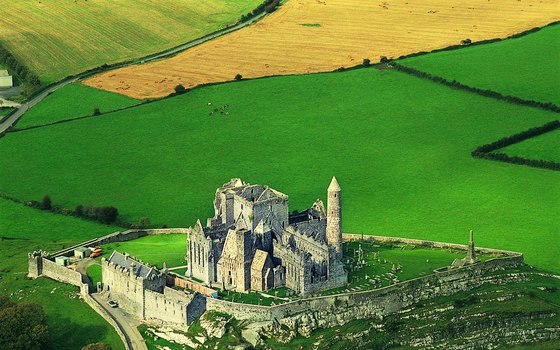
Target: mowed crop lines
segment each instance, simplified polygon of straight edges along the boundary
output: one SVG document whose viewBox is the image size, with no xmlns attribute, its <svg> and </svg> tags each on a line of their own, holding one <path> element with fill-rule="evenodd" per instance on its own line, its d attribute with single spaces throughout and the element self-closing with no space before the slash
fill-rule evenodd
<svg viewBox="0 0 560 350">
<path fill-rule="evenodd" d="M 139 57 L 175 46 L 237 21 L 241 16 L 259 5 L 260 0 L 204 0 L 168 0 L 164 1 L 148 0 L 97 0 L 93 1 L 81 0 L 62 0 L 24 1 L 0 0 L 0 41 L 44 81 L 49 82 L 106 63 L 111 63 Z"/>
<path fill-rule="evenodd" d="M 370 58 L 373 63 L 383 56 L 392 57 L 449 46 L 467 38 L 474 41 L 507 36 L 531 28 L 544 25 L 560 19 L 560 8 L 557 0 L 474 0 L 466 2 L 461 0 L 437 0 L 423 1 L 401 0 L 389 2 L 366 0 L 289 0 L 275 12 L 260 22 L 249 27 L 208 42 L 169 59 L 142 65 L 132 66 L 98 75 L 87 80 L 88 85 L 121 93 L 137 98 L 160 97 L 172 92 L 174 87 L 179 84 L 190 87 L 205 83 L 232 80 L 237 73 L 247 78 L 274 75 L 328 71 L 361 63 L 364 58 Z"/>
</svg>

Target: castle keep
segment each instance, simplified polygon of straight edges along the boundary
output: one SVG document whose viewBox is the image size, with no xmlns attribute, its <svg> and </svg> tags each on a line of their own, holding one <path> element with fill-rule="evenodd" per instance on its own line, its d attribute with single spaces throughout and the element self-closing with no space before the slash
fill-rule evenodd
<svg viewBox="0 0 560 350">
<path fill-rule="evenodd" d="M 217 189 L 214 202 L 215 216 L 208 219 L 205 227 L 198 221 L 190 230 L 188 237 L 187 248 L 189 275 L 211 286 L 243 292 L 251 290 L 262 291 L 285 286 L 301 294 L 305 294 L 342 286 L 347 283 L 347 272 L 343 269 L 342 256 L 342 224 L 341 189 L 334 176 L 328 189 L 327 211 L 322 201 L 316 200 L 312 207 L 302 212 L 289 213 L 288 204 L 288 196 L 266 186 L 248 184 L 239 179 L 234 179 Z"/>
</svg>

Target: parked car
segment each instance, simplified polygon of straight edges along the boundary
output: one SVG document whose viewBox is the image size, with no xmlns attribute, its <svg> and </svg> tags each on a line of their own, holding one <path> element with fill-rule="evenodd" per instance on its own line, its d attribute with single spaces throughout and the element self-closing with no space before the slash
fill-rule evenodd
<svg viewBox="0 0 560 350">
<path fill-rule="evenodd" d="M 110 307 L 115 308 L 119 307 L 118 306 L 118 302 L 114 300 L 108 300 L 107 303 Z"/>
</svg>

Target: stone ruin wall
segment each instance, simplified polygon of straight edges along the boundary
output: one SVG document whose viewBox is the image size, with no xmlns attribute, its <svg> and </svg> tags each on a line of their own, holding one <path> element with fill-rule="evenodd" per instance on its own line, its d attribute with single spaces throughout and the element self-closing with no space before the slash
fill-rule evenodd
<svg viewBox="0 0 560 350">
<path fill-rule="evenodd" d="M 445 249 L 466 250 L 468 249 L 468 245 L 452 243 L 440 242 L 405 238 L 385 236 L 380 236 L 364 234 L 359 234 L 343 233 L 343 241 L 366 240 L 387 243 L 402 243 L 422 246 L 425 247 Z M 480 253 L 491 254 L 520 255 L 521 253 L 498 249 L 477 247 L 475 245 L 475 251 Z"/>
<path fill-rule="evenodd" d="M 161 320 L 167 322 L 178 323 L 183 324 L 187 322 L 187 306 L 193 297 L 167 287 L 164 287 L 164 294 L 149 290 L 144 290 L 144 317 L 147 319 L 152 318 Z M 174 295 L 176 294 L 182 294 L 182 296 Z"/>
<path fill-rule="evenodd" d="M 67 283 L 81 287 L 82 285 L 82 275 L 76 271 L 59 265 L 54 262 L 47 259 L 43 258 L 42 266 L 43 264 L 42 274 L 48 277 L 58 281 Z"/>
<path fill-rule="evenodd" d="M 298 300 L 270 307 L 236 303 L 215 299 L 207 298 L 207 310 L 213 310 L 227 313 L 241 320 L 247 320 L 255 322 L 276 320 L 282 323 L 288 324 L 296 322 L 308 323 L 313 328 L 341 325 L 356 319 L 379 318 L 392 314 L 417 302 L 439 296 L 444 296 L 478 287 L 484 283 L 493 282 L 493 277 L 483 276 L 490 272 L 518 266 L 524 263 L 522 254 L 493 259 L 483 262 L 398 283 L 394 285 L 369 291 L 341 293 L 336 295 L 310 298 Z"/>
</svg>

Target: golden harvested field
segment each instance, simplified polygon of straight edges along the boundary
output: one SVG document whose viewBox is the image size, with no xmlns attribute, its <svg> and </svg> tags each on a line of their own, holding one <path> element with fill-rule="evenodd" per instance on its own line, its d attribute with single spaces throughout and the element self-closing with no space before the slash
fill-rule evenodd
<svg viewBox="0 0 560 350">
<path fill-rule="evenodd" d="M 372 62 L 378 61 L 381 55 L 391 57 L 440 48 L 459 43 L 461 39 L 469 38 L 474 41 L 507 36 L 525 30 L 560 20 L 560 2 L 556 0 L 394 0 L 385 1 L 360 0 L 288 0 L 280 9 L 254 25 L 203 44 L 169 59 L 142 65 L 132 66 L 98 75 L 86 81 L 87 85 L 120 93 L 136 98 L 159 97 L 170 93 L 178 83 L 190 87 L 205 83 L 232 80 L 237 73 L 247 78 L 274 75 L 328 71 L 344 66 L 360 64 L 364 58 L 370 58 Z"/>
<path fill-rule="evenodd" d="M 242 14 L 249 12 L 259 4 L 261 0 L 112 0 L 0 0 L 0 41 L 45 82 L 51 82 L 72 74 L 106 63 L 111 63 L 139 57 L 173 47 L 218 29 L 224 25 L 236 22 Z"/>
</svg>

